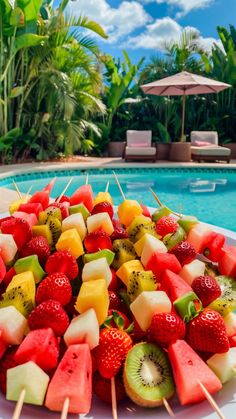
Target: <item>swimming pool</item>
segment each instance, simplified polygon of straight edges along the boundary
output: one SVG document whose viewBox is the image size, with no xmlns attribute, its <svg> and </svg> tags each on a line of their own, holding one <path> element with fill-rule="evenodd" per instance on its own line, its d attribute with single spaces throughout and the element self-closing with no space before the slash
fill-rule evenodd
<svg viewBox="0 0 236 419">
<path fill-rule="evenodd" d="M 156 206 L 155 201 L 148 189 L 150 186 L 158 195 L 160 200 L 175 211 L 187 214 L 194 214 L 202 221 L 213 224 L 236 231 L 235 211 L 236 209 L 236 170 L 232 169 L 214 168 L 127 168 L 123 168 L 115 169 L 126 197 L 132 199 L 136 199 L 150 206 Z M 114 204 L 118 205 L 122 200 L 114 178 L 112 174 L 112 169 L 102 169 L 76 170 L 71 170 L 52 172 L 47 171 L 36 173 L 23 174 L 14 176 L 14 179 L 22 192 L 27 192 L 30 186 L 32 186 L 31 193 L 44 187 L 52 177 L 57 176 L 57 179 L 52 194 L 54 198 L 60 194 L 70 178 L 75 177 L 68 190 L 66 194 L 70 195 L 81 185 L 85 182 L 86 174 L 89 173 L 89 182 L 92 186 L 95 194 L 100 191 L 105 190 L 106 184 L 109 179 L 110 185 L 109 190 L 113 197 Z M 0 179 L 0 185 L 14 190 L 12 183 L 13 177 L 9 177 L 4 179 Z"/>
</svg>

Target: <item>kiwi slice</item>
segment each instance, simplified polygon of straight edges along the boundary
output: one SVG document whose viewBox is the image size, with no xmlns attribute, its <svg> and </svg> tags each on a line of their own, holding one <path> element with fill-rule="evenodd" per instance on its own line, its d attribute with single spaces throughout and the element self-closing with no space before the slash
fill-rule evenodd
<svg viewBox="0 0 236 419">
<path fill-rule="evenodd" d="M 59 208 L 53 207 L 48 207 L 47 209 L 39 213 L 39 217 L 38 218 L 39 224 L 47 224 L 49 219 L 53 218 L 57 219 L 61 222 L 62 222 L 62 218 L 61 211 Z"/>
<path fill-rule="evenodd" d="M 52 235 L 52 239 L 54 246 L 58 240 L 60 236 L 62 231 L 61 224 L 61 223 L 58 218 L 55 218 L 51 216 L 52 217 L 48 217 L 47 221 L 47 225 L 48 225 Z"/>
<path fill-rule="evenodd" d="M 129 275 L 127 289 L 127 293 L 131 301 L 134 301 L 142 291 L 155 291 L 157 288 L 157 283 L 152 271 L 134 271 Z"/>
<path fill-rule="evenodd" d="M 141 228 L 143 231 L 144 227 L 145 227 L 151 224 L 154 224 L 150 219 L 146 217 L 141 215 L 136 217 L 135 218 L 130 225 L 127 230 L 129 239 L 133 242 L 135 242 L 141 237 L 137 237 L 140 232 Z M 144 232 L 143 234 L 145 234 Z"/>
<path fill-rule="evenodd" d="M 17 286 L 17 287 L 12 288 L 8 291 L 3 294 L 2 293 L 2 298 L 0 301 L 0 308 L 6 307 L 9 306 L 14 306 L 23 316 L 27 317 L 34 308 L 34 304 L 32 300 L 30 298 L 29 300 L 29 295 L 23 290 L 21 286 Z"/>
<path fill-rule="evenodd" d="M 163 404 L 163 398 L 168 399 L 174 394 L 175 388 L 170 365 L 166 352 L 153 343 L 144 343 L 142 342 L 137 344 L 129 351 L 125 361 L 124 372 L 124 383 L 127 395 L 138 405 L 146 407 L 155 407 Z"/>
<path fill-rule="evenodd" d="M 118 239 L 113 241 L 113 252 L 115 252 L 115 256 L 112 265 L 116 271 L 117 270 L 118 270 L 120 266 L 124 263 L 134 259 L 136 258 L 136 253 L 132 242 L 128 239 Z"/>
<path fill-rule="evenodd" d="M 236 283 L 235 279 L 225 276 L 219 276 L 215 277 L 215 279 L 218 283 L 220 286 L 222 292 L 221 296 L 212 302 L 209 307 L 218 312 L 223 316 L 225 316 L 231 312 L 232 311 L 236 309 Z"/>
</svg>

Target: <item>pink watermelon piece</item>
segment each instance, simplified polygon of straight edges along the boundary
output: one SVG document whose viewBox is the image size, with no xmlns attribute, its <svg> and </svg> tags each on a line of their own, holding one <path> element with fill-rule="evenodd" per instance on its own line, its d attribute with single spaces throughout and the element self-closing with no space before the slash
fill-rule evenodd
<svg viewBox="0 0 236 419">
<path fill-rule="evenodd" d="M 18 207 L 19 211 L 21 211 L 29 214 L 34 213 L 38 218 L 39 212 L 43 211 L 43 207 L 42 207 L 41 203 L 27 203 L 25 204 L 20 204 L 19 209 Z"/>
<path fill-rule="evenodd" d="M 6 266 L 1 256 L 0 257 L 0 283 L 2 282 L 6 274 Z"/>
<path fill-rule="evenodd" d="M 73 206 L 82 203 L 85 205 L 89 212 L 91 212 L 93 208 L 94 197 L 91 185 L 87 184 L 85 185 L 83 185 L 76 190 L 72 195 L 70 199 L 70 205 Z"/>
<path fill-rule="evenodd" d="M 188 293 L 193 291 L 189 284 L 188 284 L 178 275 L 168 269 L 167 269 L 164 274 L 162 282 L 162 286 L 166 291 L 168 295 L 171 300 L 171 302 L 173 302 L 180 297 Z"/>
<path fill-rule="evenodd" d="M 56 179 L 57 178 L 53 178 L 49 183 L 49 184 L 44 187 L 43 191 L 45 191 L 49 193 L 49 196 L 54 186 Z"/>
<path fill-rule="evenodd" d="M 183 340 L 178 340 L 175 342 L 170 344 L 168 350 L 168 354 L 172 368 L 176 386 L 177 393 L 181 404 L 182 405 L 199 402 L 205 400 L 205 396 L 199 384 L 200 381 L 206 388 L 211 395 L 223 388 L 221 382 L 208 366 L 190 346 Z"/>
<path fill-rule="evenodd" d="M 152 270 L 155 275 L 157 279 L 157 280 L 162 281 L 162 278 L 166 270 L 168 269 L 177 274 L 179 273 L 182 267 L 175 255 L 168 253 L 161 253 L 158 252 L 151 254 L 150 258 L 147 263 L 145 267 L 146 270 Z"/>
<path fill-rule="evenodd" d="M 42 191 L 38 191 L 33 194 L 29 201 L 29 203 L 41 203 L 41 204 L 44 210 L 45 209 L 48 207 L 49 203 L 49 191 L 43 190 Z"/>
<path fill-rule="evenodd" d="M 1 338 L 2 333 L 0 329 L 0 359 L 2 358 L 7 349 L 9 345 L 2 339 Z"/>
<path fill-rule="evenodd" d="M 36 217 L 35 213 L 33 213 L 29 214 L 21 211 L 17 211 L 13 213 L 13 217 L 18 218 L 20 218 L 26 221 L 27 221 L 31 228 L 38 223 L 37 217 Z"/>
<path fill-rule="evenodd" d="M 151 214 L 148 208 L 148 207 L 141 203 L 140 204 L 140 205 L 142 209 L 142 214 L 146 217 L 147 217 L 151 218 Z"/>
<path fill-rule="evenodd" d="M 195 249 L 197 253 L 201 253 L 209 242 L 212 232 L 210 228 L 204 224 L 198 223 L 191 229 L 188 235 L 187 240 Z"/>
<path fill-rule="evenodd" d="M 224 253 L 222 257 L 219 261 L 218 267 L 221 274 L 223 275 L 230 276 L 236 278 L 236 247 L 232 246 L 228 246 L 228 247 L 224 249 Z"/>
<path fill-rule="evenodd" d="M 39 367 L 46 371 L 49 371 L 56 368 L 58 362 L 59 352 L 58 341 L 54 334 L 53 330 L 50 328 L 43 329 L 39 329 L 30 331 L 20 345 L 14 356 L 17 364 L 22 364 L 26 362 L 31 361 L 35 362 Z"/>
<path fill-rule="evenodd" d="M 78 344 L 69 346 L 62 359 L 49 385 L 46 397 L 46 401 L 45 404 L 48 409 L 55 411 L 62 411 L 63 405 L 66 398 L 69 397 L 69 413 L 73 413 L 77 414 L 82 413 L 88 413 L 91 407 L 92 387 L 92 361 L 89 346 L 88 344 Z"/>
</svg>

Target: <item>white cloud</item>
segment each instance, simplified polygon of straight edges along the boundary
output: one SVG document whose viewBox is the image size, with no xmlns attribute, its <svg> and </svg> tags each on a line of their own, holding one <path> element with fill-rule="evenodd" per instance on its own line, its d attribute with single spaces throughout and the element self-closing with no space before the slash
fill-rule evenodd
<svg viewBox="0 0 236 419">
<path fill-rule="evenodd" d="M 177 13 L 177 17 L 180 17 L 187 14 L 193 10 L 201 9 L 204 8 L 208 7 L 213 4 L 215 0 L 140 0 L 141 3 L 145 4 L 157 2 L 155 3 L 160 4 L 164 3 L 171 7 L 180 9 L 180 12 Z"/>
<path fill-rule="evenodd" d="M 101 24 L 107 32 L 109 36 L 109 42 L 117 41 L 121 37 L 131 34 L 135 30 L 145 26 L 149 22 L 152 20 L 151 16 L 147 14 L 142 5 L 136 1 L 122 1 L 117 8 L 111 7 L 106 0 L 77 0 L 69 2 L 67 10 L 77 16 L 81 15 L 85 15 L 90 18 Z"/>
</svg>

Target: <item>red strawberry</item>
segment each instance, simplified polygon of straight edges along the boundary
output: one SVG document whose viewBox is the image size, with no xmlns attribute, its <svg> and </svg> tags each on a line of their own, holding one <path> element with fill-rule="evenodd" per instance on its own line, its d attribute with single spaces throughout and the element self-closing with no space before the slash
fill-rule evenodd
<svg viewBox="0 0 236 419">
<path fill-rule="evenodd" d="M 208 306 L 210 303 L 216 299 L 221 296 L 221 289 L 219 285 L 216 280 L 212 277 L 208 275 L 209 276 L 200 276 L 194 279 L 192 283 L 192 288 L 202 302 L 203 306 L 204 307 Z"/>
<path fill-rule="evenodd" d="M 112 241 L 116 240 L 117 239 L 121 239 L 129 237 L 127 232 L 123 227 L 121 223 L 117 220 L 112 220 L 113 228 L 114 226 L 114 231 L 111 236 L 110 235 Z"/>
<path fill-rule="evenodd" d="M 92 215 L 103 212 L 107 212 L 112 220 L 114 213 L 113 208 L 111 204 L 107 202 L 101 202 L 97 204 L 93 207 L 91 214 L 93 214 Z"/>
<path fill-rule="evenodd" d="M 108 312 L 108 323 L 109 327 L 114 328 L 125 330 L 128 332 L 126 329 L 128 329 L 131 323 L 127 316 L 125 314 L 118 310 L 113 309 L 109 309 Z M 105 322 L 107 323 L 107 319 Z"/>
<path fill-rule="evenodd" d="M 229 337 L 229 341 L 230 347 L 236 347 L 236 335 Z"/>
<path fill-rule="evenodd" d="M 150 329 L 150 335 L 153 341 L 159 345 L 164 346 L 168 346 L 172 342 L 178 339 L 183 339 L 185 335 L 185 324 L 182 319 L 174 313 L 155 313 L 152 318 Z"/>
<path fill-rule="evenodd" d="M 39 260 L 40 264 L 44 265 L 46 261 L 50 255 L 50 247 L 47 240 L 44 236 L 35 236 L 28 242 L 27 242 L 21 250 L 21 256 L 24 257 L 32 255 L 37 255 Z"/>
<path fill-rule="evenodd" d="M 100 230 L 93 231 L 95 232 L 90 233 L 85 237 L 84 241 L 84 245 L 87 251 L 90 253 L 96 252 L 103 249 L 107 249 L 112 250 L 112 243 L 110 238 L 108 234 L 104 231 Z"/>
<path fill-rule="evenodd" d="M 183 241 L 170 250 L 170 253 L 174 254 L 182 265 L 188 264 L 189 263 L 194 260 L 196 256 L 196 252 L 193 246 L 187 241 Z"/>
<path fill-rule="evenodd" d="M 15 267 L 11 267 L 7 272 L 3 280 L 4 284 L 7 286 L 8 286 L 12 279 L 15 274 L 16 276 L 16 272 L 14 268 Z"/>
<path fill-rule="evenodd" d="M 111 396 L 111 380 L 103 377 L 100 375 L 98 371 L 96 371 L 93 375 L 93 390 L 97 397 L 98 397 L 103 401 L 110 404 L 112 403 Z M 116 397 L 117 401 L 118 402 L 122 401 L 126 396 L 125 388 L 124 387 L 123 380 L 121 375 L 117 375 L 115 378 Z"/>
<path fill-rule="evenodd" d="M 78 275 L 79 269 L 78 270 L 78 265 L 76 259 L 71 254 L 69 251 L 61 250 L 63 251 L 56 251 L 54 254 L 50 255 L 46 263 L 45 269 L 48 274 L 50 275 L 50 274 L 58 272 L 63 273 L 67 276 L 69 280 L 71 280 L 75 279 Z"/>
<path fill-rule="evenodd" d="M 14 368 L 17 364 L 14 358 L 14 356 L 18 348 L 18 346 L 14 346 L 10 348 L 9 348 L 1 359 L 0 362 L 0 389 L 5 395 L 6 393 L 6 378 L 7 370 L 11 368 Z"/>
<path fill-rule="evenodd" d="M 187 325 L 186 336 L 186 340 L 191 346 L 194 350 L 199 351 L 214 353 L 223 353 L 229 351 L 229 341 L 227 335 L 225 324 L 223 319 L 219 313 L 213 310 L 209 309 L 204 309 L 199 315 L 190 321 Z"/>
<path fill-rule="evenodd" d="M 98 368 L 101 375 L 106 378 L 111 378 L 115 376 L 118 372 L 121 367 L 123 362 L 125 359 L 128 352 L 132 346 L 132 341 L 129 335 L 125 331 L 116 329 L 115 327 L 110 329 L 103 329 L 100 335 L 100 339 L 98 348 L 97 352 Z"/>
<path fill-rule="evenodd" d="M 1 223 L 1 232 L 4 234 L 12 234 L 18 248 L 20 250 L 24 245 L 26 243 L 30 240 L 32 236 L 32 232 L 30 226 L 27 221 L 24 220 L 20 218 L 11 217 L 11 218 Z"/>
<path fill-rule="evenodd" d="M 68 217 L 69 215 L 69 208 L 68 210 L 69 204 L 66 203 L 68 202 L 62 203 L 63 202 L 57 203 L 59 202 L 54 202 L 47 207 L 58 208 L 59 208 L 61 212 L 62 219 L 64 219 Z"/>
<path fill-rule="evenodd" d="M 140 327 L 138 323 L 134 317 L 133 319 L 133 330 L 131 334 L 131 337 L 134 342 L 144 341 L 143 340 L 145 339 L 146 341 L 147 332 L 144 332 Z"/>
<path fill-rule="evenodd" d="M 39 285 L 37 289 L 36 296 L 36 303 L 39 304 L 50 299 L 56 300 L 63 306 L 67 305 L 70 301 L 72 297 L 72 288 L 69 279 L 62 273 L 54 273 L 44 279 Z"/>
<path fill-rule="evenodd" d="M 161 218 L 156 222 L 156 231 L 159 235 L 163 237 L 168 234 L 173 233 L 175 233 L 179 226 L 176 220 L 173 218 L 169 216 L 165 216 Z"/>
<path fill-rule="evenodd" d="M 30 314 L 28 318 L 28 324 L 30 329 L 32 330 L 44 328 L 52 328 L 54 332 L 57 336 L 63 336 L 69 324 L 69 319 L 67 314 L 59 302 L 51 299 L 43 302 L 34 309 Z"/>
<path fill-rule="evenodd" d="M 110 283 L 108 287 L 108 290 L 111 291 L 116 291 L 118 288 L 119 284 L 119 280 L 116 274 L 116 270 L 115 272 L 114 268 L 110 268 L 112 273 L 112 278 Z"/>
<path fill-rule="evenodd" d="M 119 309 L 119 308 L 121 304 L 121 300 L 119 296 L 115 291 L 110 291 L 110 290 L 108 291 L 109 295 L 109 309 L 113 309 L 115 310 Z"/>
<path fill-rule="evenodd" d="M 70 205 L 70 198 L 68 196 L 64 195 L 60 198 L 60 201 L 58 201 L 59 197 L 58 196 L 55 200 L 55 202 L 63 203 L 64 202 L 68 202 Z"/>
</svg>

